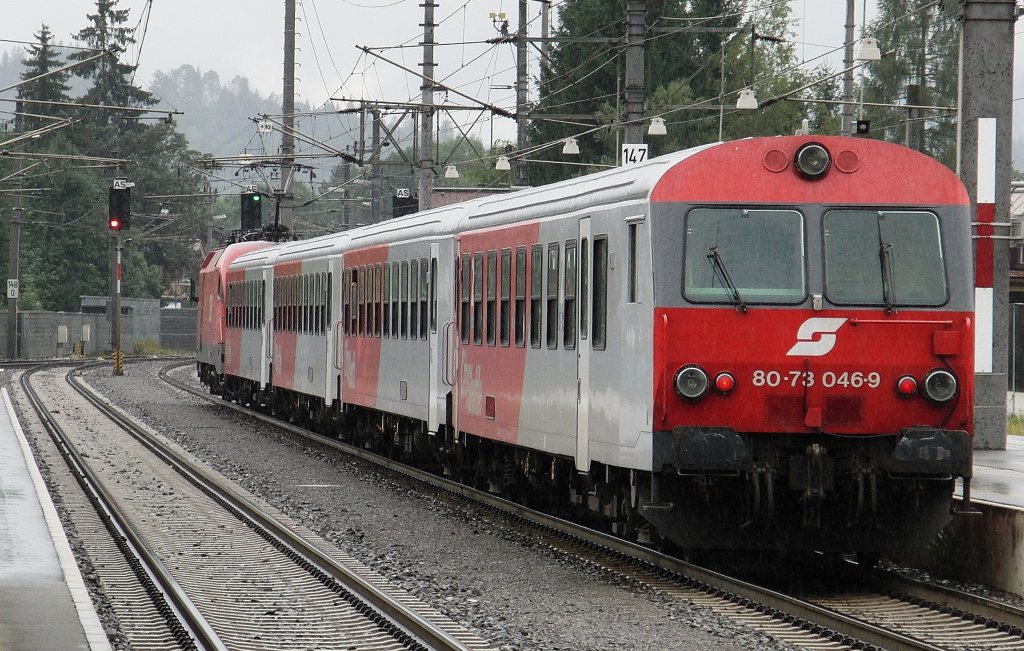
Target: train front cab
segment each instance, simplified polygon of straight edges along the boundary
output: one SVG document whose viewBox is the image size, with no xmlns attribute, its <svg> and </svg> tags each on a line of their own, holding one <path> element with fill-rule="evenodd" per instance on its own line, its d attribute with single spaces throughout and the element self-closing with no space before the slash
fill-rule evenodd
<svg viewBox="0 0 1024 651">
<path fill-rule="evenodd" d="M 243 242 L 208 252 L 199 269 L 198 303 L 201 309 L 197 315 L 197 338 L 196 359 L 198 375 L 203 383 L 216 393 L 223 391 L 225 354 L 225 342 L 227 334 L 227 274 L 229 265 L 241 255 L 267 247 L 271 244 L 267 242 Z"/>
<path fill-rule="evenodd" d="M 926 545 L 950 518 L 953 482 L 960 477 L 969 491 L 973 410 L 973 292 L 968 200 L 960 182 L 945 166 L 912 151 L 877 141 L 825 138 L 814 143 L 827 156 L 825 173 L 813 177 L 798 169 L 806 137 L 732 142 L 682 162 L 667 185 L 654 190 L 652 242 L 655 265 L 655 381 L 652 483 L 640 512 L 664 534 L 683 546 L 886 552 Z M 727 174 L 738 181 L 727 188 L 713 181 Z M 736 201 L 744 193 L 756 201 Z"/>
</svg>

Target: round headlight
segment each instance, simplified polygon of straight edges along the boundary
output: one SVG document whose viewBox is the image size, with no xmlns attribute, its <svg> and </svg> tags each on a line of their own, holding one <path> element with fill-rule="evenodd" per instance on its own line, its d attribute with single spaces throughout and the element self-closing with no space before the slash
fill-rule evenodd
<svg viewBox="0 0 1024 651">
<path fill-rule="evenodd" d="M 707 375 L 704 370 L 697 366 L 683 366 L 675 375 L 674 383 L 677 393 L 684 398 L 692 400 L 700 398 L 707 392 L 709 384 L 709 380 Z"/>
<path fill-rule="evenodd" d="M 801 175 L 810 179 L 817 179 L 823 177 L 827 172 L 831 165 L 831 156 L 827 149 L 822 145 L 818 143 L 811 142 L 800 147 L 797 151 L 795 157 L 795 166 Z"/>
<path fill-rule="evenodd" d="M 952 373 L 944 369 L 935 369 L 927 373 L 924 378 L 923 385 L 923 390 L 926 396 L 931 400 L 938 403 L 948 402 L 957 394 L 958 384 L 956 378 Z"/>
</svg>

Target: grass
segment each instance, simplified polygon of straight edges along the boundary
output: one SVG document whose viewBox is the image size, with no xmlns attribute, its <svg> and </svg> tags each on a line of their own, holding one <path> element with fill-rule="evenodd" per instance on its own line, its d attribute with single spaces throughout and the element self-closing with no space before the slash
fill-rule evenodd
<svg viewBox="0 0 1024 651">
<path fill-rule="evenodd" d="M 1011 435 L 1024 435 L 1024 416 L 1010 415 L 1012 416 L 1008 416 L 1007 425 L 1007 432 Z"/>
</svg>

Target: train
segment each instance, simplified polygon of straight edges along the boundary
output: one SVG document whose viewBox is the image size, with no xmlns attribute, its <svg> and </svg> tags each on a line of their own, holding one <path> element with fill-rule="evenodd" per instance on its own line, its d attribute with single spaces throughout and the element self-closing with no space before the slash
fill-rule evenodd
<svg viewBox="0 0 1024 651">
<path fill-rule="evenodd" d="M 969 503 L 973 434 L 974 300 L 970 200 L 955 173 L 930 157 L 899 145 L 858 137 L 796 135 L 713 143 L 553 184 L 470 200 L 316 238 L 286 242 L 240 242 L 208 253 L 198 273 L 197 376 L 215 394 L 525 503 L 572 510 L 616 534 L 648 544 L 694 549 L 854 552 L 869 558 L 925 547 L 954 515 L 957 481 Z"/>
</svg>

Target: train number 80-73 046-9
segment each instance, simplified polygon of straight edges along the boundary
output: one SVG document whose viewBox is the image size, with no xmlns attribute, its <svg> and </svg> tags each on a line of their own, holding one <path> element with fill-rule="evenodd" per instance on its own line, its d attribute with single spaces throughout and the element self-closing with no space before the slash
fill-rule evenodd
<svg viewBox="0 0 1024 651">
<path fill-rule="evenodd" d="M 865 372 L 859 371 L 826 371 L 818 373 L 811 371 L 790 370 L 786 371 L 757 369 L 752 372 L 752 384 L 756 387 L 769 387 L 773 388 L 782 386 L 797 387 L 811 387 L 818 383 L 826 388 L 831 388 L 876 389 L 881 385 L 881 374 L 876 371 Z"/>
</svg>

